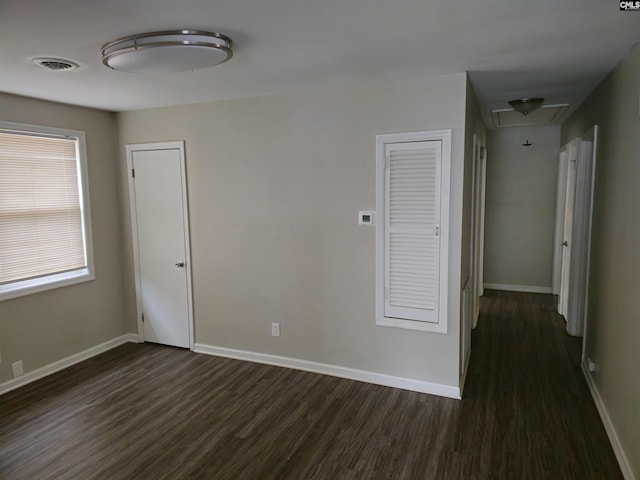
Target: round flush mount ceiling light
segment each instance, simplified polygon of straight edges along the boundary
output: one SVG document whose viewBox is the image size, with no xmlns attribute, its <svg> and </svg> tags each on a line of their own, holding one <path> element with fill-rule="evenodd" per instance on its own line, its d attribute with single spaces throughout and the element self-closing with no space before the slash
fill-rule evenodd
<svg viewBox="0 0 640 480">
<path fill-rule="evenodd" d="M 133 73 L 170 73 L 188 71 L 211 67 L 222 63 L 233 57 L 231 38 L 218 33 L 193 30 L 172 30 L 132 35 L 118 39 L 102 45 L 102 63 L 106 66 L 115 70 Z"/>
<path fill-rule="evenodd" d="M 513 100 L 508 102 L 511 107 L 516 111 L 525 115 L 536 109 L 540 107 L 544 101 L 544 98 L 524 98 Z"/>
</svg>

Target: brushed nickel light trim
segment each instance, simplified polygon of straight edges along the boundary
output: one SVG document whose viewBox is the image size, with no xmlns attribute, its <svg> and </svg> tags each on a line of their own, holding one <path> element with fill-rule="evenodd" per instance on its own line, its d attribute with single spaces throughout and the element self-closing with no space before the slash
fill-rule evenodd
<svg viewBox="0 0 640 480">
<path fill-rule="evenodd" d="M 194 70 L 204 68 L 208 68 L 228 61 L 233 55 L 231 39 L 221 33 L 195 30 L 169 30 L 132 35 L 128 36 L 106 43 L 101 47 L 102 63 L 109 68 L 134 73 L 164 73 Z"/>
</svg>

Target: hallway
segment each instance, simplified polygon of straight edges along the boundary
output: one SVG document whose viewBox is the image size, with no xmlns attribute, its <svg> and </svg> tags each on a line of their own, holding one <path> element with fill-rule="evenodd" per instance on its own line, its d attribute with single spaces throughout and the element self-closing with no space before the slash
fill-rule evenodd
<svg viewBox="0 0 640 480">
<path fill-rule="evenodd" d="M 475 431 L 463 433 L 455 449 L 461 452 L 470 452 L 471 472 L 482 472 L 488 476 L 471 476 L 467 478 L 596 479 L 618 479 L 622 476 L 580 367 L 582 338 L 571 337 L 566 333 L 564 320 L 557 312 L 557 297 L 552 295 L 486 290 L 482 298 L 480 318 L 472 336 L 472 353 L 464 396 L 462 424 L 475 421 Z"/>
</svg>

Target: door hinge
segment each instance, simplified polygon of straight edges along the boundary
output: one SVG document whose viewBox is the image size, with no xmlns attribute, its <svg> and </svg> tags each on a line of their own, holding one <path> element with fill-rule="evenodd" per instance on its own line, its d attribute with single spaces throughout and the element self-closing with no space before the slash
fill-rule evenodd
<svg viewBox="0 0 640 480">
<path fill-rule="evenodd" d="M 440 230 L 440 226 L 439 225 L 435 225 L 435 236 L 438 237 L 439 237 Z"/>
<path fill-rule="evenodd" d="M 135 178 L 135 170 L 136 169 L 132 168 L 131 173 L 132 173 L 132 177 Z"/>
<path fill-rule="evenodd" d="M 143 323 L 145 319 L 144 314 L 143 312 L 141 315 L 141 319 Z"/>
</svg>

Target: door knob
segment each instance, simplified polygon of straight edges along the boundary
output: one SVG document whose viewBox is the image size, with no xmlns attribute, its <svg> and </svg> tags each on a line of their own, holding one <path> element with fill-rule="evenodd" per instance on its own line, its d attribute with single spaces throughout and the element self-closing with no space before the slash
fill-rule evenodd
<svg viewBox="0 0 640 480">
<path fill-rule="evenodd" d="M 179 268 L 184 268 L 185 264 L 184 261 L 180 261 L 176 263 L 175 266 Z"/>
<path fill-rule="evenodd" d="M 567 245 L 568 247 L 568 243 L 567 241 L 563 241 L 561 244 L 561 245 L 566 247 Z"/>
</svg>

